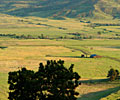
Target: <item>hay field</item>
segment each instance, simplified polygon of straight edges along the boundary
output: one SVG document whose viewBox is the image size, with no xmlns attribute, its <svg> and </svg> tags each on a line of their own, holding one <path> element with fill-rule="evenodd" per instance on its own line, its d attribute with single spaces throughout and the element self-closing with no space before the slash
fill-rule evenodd
<svg viewBox="0 0 120 100">
<path fill-rule="evenodd" d="M 83 19 L 65 18 L 65 20 L 55 20 L 46 18 L 32 17 L 16 17 L 8 15 L 2 14 L 0 14 L 0 34 L 6 34 L 27 35 L 32 35 L 34 37 L 38 36 L 42 34 L 44 34 L 44 36 L 52 37 L 54 38 L 62 36 L 72 37 L 75 35 L 71 35 L 67 33 L 80 33 L 84 35 L 85 36 L 102 37 L 106 38 L 111 37 L 109 38 L 116 37 L 116 34 L 119 34 L 120 30 L 120 26 L 106 26 L 92 27 L 91 25 L 95 23 L 104 24 L 119 24 L 119 20 L 103 20 Z M 101 32 L 101 35 L 98 35 L 98 32 Z M 117 37 L 119 37 L 118 35 Z"/>
<path fill-rule="evenodd" d="M 107 73 L 108 71 L 111 67 L 120 70 L 120 40 L 108 39 L 88 39 L 84 40 L 62 39 L 50 39 L 52 40 L 46 39 L 14 39 L 7 37 L 0 37 L 0 100 L 7 100 L 8 93 L 8 86 L 7 82 L 8 74 L 9 71 L 14 71 L 19 69 L 22 67 L 27 67 L 28 69 L 37 70 L 40 62 L 46 63 L 47 60 L 56 60 L 60 59 L 65 60 L 65 66 L 69 68 L 70 64 L 74 64 L 75 65 L 74 70 L 75 71 L 79 73 L 82 78 L 81 80 L 86 80 L 87 83 L 84 84 L 77 88 L 80 94 L 78 98 L 78 100 L 94 100 L 92 99 L 97 100 L 107 97 L 105 98 L 111 98 L 110 94 L 114 96 L 116 92 L 119 98 L 119 92 L 117 92 L 119 89 L 120 83 L 119 81 L 113 82 L 101 82 L 101 79 L 106 79 Z M 104 24 L 108 23 L 109 24 L 114 24 L 118 23 L 119 25 L 119 20 L 102 20 L 84 19 L 80 19 L 64 18 L 67 20 L 55 20 L 46 18 L 30 17 L 15 17 L 2 14 L 0 14 L 0 34 L 32 35 L 34 37 L 41 36 L 39 35 L 44 34 L 44 36 L 47 36 L 55 38 L 62 36 L 70 37 L 74 37 L 74 35 L 67 34 L 70 33 L 77 33 L 75 32 L 81 33 L 87 36 L 104 37 L 116 37 L 116 34 L 120 35 L 120 27 L 118 26 L 107 26 L 91 27 L 90 24 L 97 23 Z M 89 58 L 91 54 L 96 54 L 102 56 L 102 58 Z M 87 58 L 81 58 L 82 53 L 83 54 L 87 54 Z M 91 21 L 91 23 L 86 23 L 87 21 Z M 98 32 L 101 32 L 101 35 L 98 35 Z M 91 80 L 95 80 L 92 83 Z M 79 22 L 82 20 L 84 22 Z M 112 100 L 116 100 L 114 99 L 109 99 Z"/>
<path fill-rule="evenodd" d="M 3 47 L 7 47 L 5 48 L 1 48 L 0 51 L 0 95 L 2 95 L 0 98 L 3 100 L 7 100 L 7 87 L 8 89 L 7 80 L 8 75 L 7 77 L 9 71 L 14 71 L 19 69 L 22 67 L 27 67 L 28 69 L 37 70 L 39 66 L 40 61 L 44 63 L 48 60 L 56 60 L 60 59 L 65 60 L 65 64 L 67 68 L 71 65 L 69 64 L 75 64 L 74 70 L 79 73 L 82 78 L 82 80 L 94 79 L 94 80 L 98 79 L 102 79 L 106 78 L 108 70 L 112 67 L 117 69 L 120 70 L 119 64 L 120 65 L 119 53 L 120 49 L 114 47 L 119 47 L 120 43 L 119 44 L 119 40 L 68 40 L 61 40 L 56 39 L 52 40 L 40 39 L 33 39 L 21 40 L 13 39 L 7 38 L 9 39 L 1 39 L 0 42 L 0 46 Z M 85 99 L 85 94 L 88 94 L 92 92 L 96 92 L 108 90 L 108 92 L 110 88 L 114 88 L 118 86 L 119 82 L 115 84 L 112 83 L 108 84 L 107 83 L 103 83 L 103 87 L 100 87 L 102 83 L 91 84 L 81 85 L 78 89 L 79 93 L 80 91 L 80 96 L 78 100 L 90 100 L 91 96 L 91 95 L 86 98 Z M 108 57 L 96 58 L 89 58 L 90 55 L 95 53 L 102 56 L 107 56 L 106 52 L 108 52 Z M 81 54 L 85 53 L 82 51 L 89 52 L 88 57 L 88 58 L 81 58 Z M 99 98 L 100 98 L 104 95 L 100 94 Z M 110 57 L 113 57 L 117 59 L 112 59 Z M 112 89 L 111 92 L 114 92 L 114 89 Z M 92 47 L 93 49 L 90 48 Z M 97 100 L 99 99 L 94 99 Z"/>
</svg>

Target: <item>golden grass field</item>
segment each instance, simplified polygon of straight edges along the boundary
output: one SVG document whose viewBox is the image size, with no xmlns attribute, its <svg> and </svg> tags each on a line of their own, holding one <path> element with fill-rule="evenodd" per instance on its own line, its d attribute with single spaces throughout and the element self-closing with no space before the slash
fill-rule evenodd
<svg viewBox="0 0 120 100">
<path fill-rule="evenodd" d="M 120 40 L 108 39 L 87 39 L 83 40 L 61 39 L 15 39 L 7 37 L 0 37 L 0 47 L 6 47 L 5 49 L 0 48 L 0 100 L 7 100 L 8 92 L 8 83 L 7 85 L 8 72 L 18 70 L 22 67 L 25 67 L 32 70 L 37 70 L 40 62 L 46 63 L 47 60 L 57 60 L 61 59 L 65 61 L 65 66 L 69 68 L 70 64 L 74 64 L 74 71 L 78 72 L 82 78 L 80 79 L 85 81 L 87 81 L 77 88 L 80 94 L 78 98 L 78 100 L 107 100 L 106 98 L 111 98 L 109 99 L 108 100 L 116 100 L 120 97 L 119 95 L 120 85 L 120 81 L 108 82 L 102 82 L 101 79 L 106 79 L 107 73 L 110 68 L 114 68 L 119 70 L 120 72 Z M 115 34 L 119 34 L 120 31 L 119 26 L 102 26 L 93 28 L 88 26 L 88 23 L 81 23 L 79 19 L 74 19 L 66 18 L 66 20 L 56 20 L 44 18 L 32 17 L 25 17 L 23 18 L 19 17 L 15 17 L 1 14 L 0 17 L 0 34 L 12 34 L 23 35 L 21 34 L 27 35 L 38 36 L 42 34 L 52 37 L 56 37 L 63 36 L 71 37 L 72 36 L 67 33 L 77 32 L 82 33 L 86 35 L 90 35 L 97 36 L 97 32 L 100 31 L 102 32 L 101 37 L 115 37 Z M 119 23 L 118 19 L 113 21 L 107 20 L 104 21 L 100 20 L 93 20 L 92 18 L 91 22 L 94 23 Z M 89 58 L 90 54 L 96 54 L 102 56 L 102 58 Z M 88 54 L 88 58 L 82 58 L 81 59 L 81 54 L 84 54 L 85 51 Z M 67 30 L 60 29 L 58 28 L 60 27 L 64 28 Z M 86 19 L 82 19 L 85 21 L 89 21 L 90 19 L 84 20 Z M 112 99 L 110 94 L 114 95 Z M 104 28 L 105 29 L 107 30 L 103 32 Z M 42 23 L 39 26 L 38 23 Z M 111 31 L 113 32 L 108 32 Z"/>
<path fill-rule="evenodd" d="M 70 33 L 75 33 L 77 32 L 83 34 L 85 36 L 102 37 L 106 38 L 109 37 L 116 37 L 116 34 L 119 34 L 120 30 L 119 26 L 104 26 L 94 27 L 94 28 L 89 25 L 96 23 L 105 24 L 119 24 L 119 20 L 118 19 L 110 20 L 111 19 L 107 20 L 97 19 L 99 20 L 93 19 L 79 19 L 69 18 L 65 18 L 65 20 L 55 20 L 46 18 L 32 17 L 18 17 L 2 14 L 0 14 L 0 34 L 10 34 L 23 35 L 21 34 L 27 35 L 31 35 L 35 37 L 38 36 L 42 34 L 44 34 L 44 36 L 55 37 L 63 36 L 72 37 L 72 35 L 67 34 Z M 101 32 L 102 34 L 98 36 L 98 32 Z M 87 23 L 87 21 L 90 21 L 90 23 Z M 82 21 L 84 22 L 79 22 Z"/>
<path fill-rule="evenodd" d="M 74 64 L 75 65 L 74 70 L 75 71 L 79 73 L 82 78 L 82 80 L 87 80 L 92 79 L 97 80 L 106 78 L 108 70 L 112 67 L 117 69 L 120 70 L 120 61 L 115 60 L 120 58 L 120 49 L 118 48 L 120 43 L 118 42 L 119 40 L 69 40 L 59 40 L 53 39 L 55 40 L 41 39 L 29 39 L 25 40 L 9 39 L 1 39 L 0 42 L 0 46 L 6 47 L 8 48 L 0 49 L 0 79 L 1 77 L 0 84 L 0 88 L 1 90 L 0 94 L 2 95 L 0 98 L 3 100 L 7 100 L 7 86 L 8 88 L 7 81 L 7 73 L 11 71 L 19 70 L 21 67 L 25 67 L 32 70 L 37 70 L 40 62 L 46 63 L 47 60 L 56 60 L 61 59 L 65 61 L 66 68 L 70 66 L 70 64 Z M 119 85 L 119 84 L 118 80 L 117 82 L 109 83 L 107 84 L 106 82 L 100 83 L 94 83 L 84 84 L 80 86 L 77 90 L 80 92 L 80 96 L 78 100 L 92 100 L 94 93 L 92 92 L 96 92 L 100 99 L 103 95 L 103 93 L 102 92 L 99 94 L 100 91 L 106 91 L 106 96 L 109 92 L 111 93 L 116 90 Z M 109 53 L 108 57 L 96 58 L 89 58 L 90 55 L 88 54 L 88 58 L 81 58 L 81 54 L 84 54 L 81 50 L 89 51 L 90 54 L 94 54 L 95 53 L 99 55 L 106 56 L 107 54 L 103 52 L 109 52 Z M 115 59 L 108 58 L 110 57 L 117 58 Z M 116 89 L 111 89 L 111 91 L 109 91 L 110 88 L 114 88 Z M 85 94 L 88 94 L 88 97 L 85 96 Z M 96 99 L 94 100 L 98 100 L 96 95 Z M 89 94 L 89 93 L 93 93 L 93 94 Z M 90 48 L 92 47 L 93 49 Z"/>
</svg>

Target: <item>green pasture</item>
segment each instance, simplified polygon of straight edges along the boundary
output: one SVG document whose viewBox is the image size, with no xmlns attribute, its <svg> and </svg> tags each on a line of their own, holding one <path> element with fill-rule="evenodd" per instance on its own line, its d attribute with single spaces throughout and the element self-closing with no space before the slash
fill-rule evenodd
<svg viewBox="0 0 120 100">
<path fill-rule="evenodd" d="M 70 64 L 74 64 L 74 71 L 78 72 L 82 78 L 82 80 L 87 80 L 92 79 L 96 80 L 97 79 L 105 79 L 107 75 L 108 70 L 112 67 L 113 68 L 120 70 L 120 66 L 119 68 L 120 62 L 120 58 L 119 57 L 120 53 L 119 44 L 120 46 L 119 40 L 73 40 L 55 39 L 51 40 L 45 39 L 33 39 L 21 40 L 13 39 L 7 38 L 9 39 L 1 39 L 0 42 L 0 48 L 1 46 L 0 53 L 0 91 L 1 89 L 0 95 L 2 95 L 0 98 L 2 100 L 7 100 L 7 95 L 8 87 L 7 82 L 8 72 L 18 70 L 22 67 L 25 67 L 36 71 L 39 67 L 39 63 L 42 62 L 45 64 L 47 60 L 56 60 L 61 59 L 65 61 L 66 68 L 70 66 Z M 80 93 L 79 99 L 77 100 L 91 100 L 93 99 L 89 99 L 93 97 L 95 92 L 95 94 L 96 96 L 94 100 L 98 100 L 103 97 L 107 96 L 112 93 L 120 89 L 115 87 L 119 86 L 119 82 L 115 84 L 111 83 L 107 84 L 106 82 L 104 83 L 98 83 L 82 85 L 77 89 Z M 89 58 L 90 54 L 97 54 L 104 57 L 101 58 Z M 81 55 L 85 53 L 84 52 L 88 53 L 86 58 L 81 58 Z M 105 94 L 101 91 L 106 91 L 106 94 Z M 112 56 L 115 59 L 111 59 Z M 86 95 L 88 94 L 88 97 L 84 96 Z M 6 47 L 7 48 L 2 48 L 2 47 Z M 99 99 L 96 97 L 99 96 Z M 92 94 L 89 93 L 93 92 Z M 102 86 L 100 85 L 103 84 Z"/>
<path fill-rule="evenodd" d="M 80 33 L 84 35 L 82 36 L 90 36 L 98 38 L 101 37 L 107 38 L 110 37 L 116 37 L 116 34 L 119 34 L 120 30 L 120 26 L 106 26 L 92 27 L 91 24 L 97 23 L 104 24 L 102 23 L 109 24 L 119 24 L 119 20 L 105 20 L 99 19 L 101 20 L 91 19 L 79 19 L 69 18 L 65 18 L 65 20 L 55 20 L 46 18 L 32 17 L 15 17 L 8 15 L 0 14 L 0 34 L 6 34 L 27 35 L 32 35 L 34 37 L 40 36 L 42 33 L 45 36 L 52 37 L 54 38 L 62 36 L 65 37 L 76 37 L 67 33 Z M 98 32 L 102 33 L 99 36 Z M 88 21 L 90 21 L 90 23 L 85 23 Z M 79 22 L 82 20 L 84 22 Z M 119 37 L 118 35 L 117 37 Z"/>
<path fill-rule="evenodd" d="M 0 100 L 7 100 L 8 92 L 7 94 L 8 90 L 7 77 L 8 77 L 6 72 L 0 72 Z"/>
<path fill-rule="evenodd" d="M 84 78 L 95 78 L 106 77 L 107 72 L 110 68 L 111 67 L 119 69 L 120 59 L 119 60 L 120 55 L 119 50 L 120 52 L 119 45 L 120 44 L 118 41 L 120 40 L 65 40 L 57 39 L 51 40 L 39 39 L 33 40 L 35 39 L 23 40 L 12 39 L 8 39 L 6 40 L 0 40 L 0 46 L 3 47 L 7 47 L 5 48 L 1 48 L 0 51 L 1 52 L 0 55 L 1 69 L 6 70 L 5 65 L 8 69 L 7 68 L 8 73 L 9 71 L 17 69 L 17 67 L 29 66 L 31 68 L 36 69 L 38 66 L 40 62 L 44 62 L 48 60 L 49 59 L 61 59 L 65 60 L 66 64 L 66 65 L 70 65 L 70 63 L 76 64 L 74 69 Z M 102 56 L 102 58 L 89 58 L 91 54 L 96 54 Z M 87 55 L 87 58 L 81 58 L 81 55 L 83 54 Z"/>
<path fill-rule="evenodd" d="M 82 78 L 81 80 L 97 80 L 106 79 L 107 73 L 110 68 L 114 68 L 119 70 L 120 71 L 120 40 L 108 39 L 88 39 L 84 40 L 62 39 L 14 39 L 7 37 L 0 37 L 0 100 L 7 100 L 8 93 L 8 83 L 7 85 L 8 72 L 18 70 L 22 67 L 25 67 L 32 70 L 37 70 L 39 66 L 39 63 L 42 62 L 45 64 L 47 60 L 56 60 L 61 59 L 65 61 L 65 66 L 69 68 L 70 64 L 74 64 L 74 71 L 78 72 Z M 106 26 L 92 27 L 88 24 L 95 23 L 108 23 L 110 24 L 119 23 L 119 20 L 106 20 L 102 20 L 84 19 L 84 21 L 91 21 L 91 23 L 80 22 L 80 20 L 78 19 L 67 18 L 64 20 L 55 20 L 46 18 L 30 17 L 18 17 L 8 16 L 1 14 L 0 15 L 0 34 L 10 34 L 23 35 L 21 34 L 27 35 L 31 35 L 35 37 L 39 36 L 42 34 L 45 36 L 53 37 L 54 38 L 62 36 L 70 37 L 74 37 L 74 35 L 67 34 L 70 33 L 77 33 L 75 32 L 81 33 L 87 36 L 104 37 L 116 37 L 115 34 L 119 34 L 120 31 L 119 26 Z M 112 98 L 108 96 L 108 95 L 116 93 L 119 94 L 118 89 L 119 91 L 120 82 L 118 81 L 116 82 L 89 83 L 81 85 L 77 90 L 78 90 L 80 94 L 78 98 L 78 100 L 98 100 L 104 97 L 108 98 Z M 89 58 L 91 54 L 96 54 L 102 56 L 101 58 Z M 83 54 L 88 57 L 82 58 L 81 57 L 82 53 Z M 99 30 L 101 33 L 101 35 L 98 35 Z M 112 100 L 116 100 L 114 99 L 109 99 Z"/>
<path fill-rule="evenodd" d="M 115 100 L 120 99 L 120 90 L 114 93 L 112 93 L 106 97 L 105 97 L 99 100 Z"/>
</svg>

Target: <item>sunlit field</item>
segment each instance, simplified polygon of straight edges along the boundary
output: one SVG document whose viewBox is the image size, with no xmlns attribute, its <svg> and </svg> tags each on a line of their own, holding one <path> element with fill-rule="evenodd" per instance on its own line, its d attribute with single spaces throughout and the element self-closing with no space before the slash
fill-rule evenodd
<svg viewBox="0 0 120 100">
<path fill-rule="evenodd" d="M 8 72 L 18 70 L 22 67 L 25 67 L 32 70 L 37 70 L 40 62 L 46 63 L 47 60 L 56 60 L 61 59 L 65 61 L 65 66 L 69 68 L 70 64 L 74 64 L 74 71 L 78 72 L 81 76 L 81 80 L 87 80 L 92 79 L 94 80 L 105 79 L 107 75 L 108 70 L 112 67 L 113 68 L 120 70 L 120 66 L 119 68 L 120 63 L 119 58 L 120 53 L 119 44 L 120 46 L 119 40 L 73 40 L 55 39 L 51 40 L 47 39 L 31 39 L 23 40 L 25 39 L 20 40 L 7 38 L 8 39 L 1 39 L 0 42 L 1 49 L 0 50 L 0 88 L 1 90 L 0 95 L 2 95 L 0 98 L 3 100 L 7 100 L 7 86 L 8 88 L 7 82 L 7 78 Z M 78 100 L 89 100 L 83 95 L 93 92 L 103 91 L 106 90 L 106 95 L 104 96 L 107 96 L 107 89 L 113 88 L 119 86 L 119 82 L 116 82 L 116 84 L 112 83 L 106 84 L 108 83 L 104 82 L 102 83 L 103 87 L 100 87 L 101 83 L 93 83 L 95 84 L 90 83 L 89 85 L 85 84 L 86 85 L 82 85 L 76 89 L 80 92 L 80 96 Z M 92 54 L 96 54 L 102 56 L 102 58 L 90 58 L 91 53 Z M 81 58 L 81 55 L 85 53 L 86 52 L 87 54 L 87 58 Z M 111 89 L 111 93 L 115 91 L 120 88 L 114 88 L 116 89 Z M 99 98 L 102 98 L 103 94 L 103 93 L 99 95 Z M 91 98 L 91 95 L 88 95 L 88 98 Z M 6 48 L 1 48 L 4 47 Z M 93 88 L 95 89 L 90 89 Z M 93 99 L 88 99 L 91 100 Z M 99 99 L 94 99 L 97 100 Z"/>
<path fill-rule="evenodd" d="M 92 26 L 96 23 L 103 24 L 119 24 L 119 20 L 115 19 L 116 20 L 102 20 L 84 19 L 65 18 L 65 20 L 55 20 L 46 18 L 30 17 L 16 17 L 0 14 L 0 34 L 16 34 L 17 36 L 24 35 L 30 35 L 35 38 L 42 34 L 46 37 L 50 37 L 47 39 L 21 39 L 12 38 L 8 36 L 0 36 L 0 100 L 7 100 L 8 94 L 8 83 L 7 85 L 8 72 L 18 70 L 23 67 L 34 71 L 38 70 L 39 64 L 41 62 L 45 64 L 47 60 L 58 60 L 60 59 L 65 61 L 65 66 L 68 67 L 72 64 L 74 64 L 74 71 L 78 72 L 81 77 L 82 84 L 76 89 L 81 94 L 78 96 L 78 100 L 116 100 L 120 97 L 119 95 L 120 85 L 120 81 L 116 81 L 112 82 L 105 81 L 107 78 L 107 73 L 110 68 L 114 68 L 120 71 L 120 40 L 115 38 L 120 38 L 120 26 Z M 81 35 L 87 37 L 91 36 L 94 38 L 88 39 L 75 39 L 76 35 L 70 33 L 80 33 L 77 35 Z M 90 58 L 91 54 L 96 54 L 102 56 L 99 58 Z M 85 57 L 81 58 L 81 55 L 85 55 Z"/>
<path fill-rule="evenodd" d="M 42 33 L 44 36 L 56 38 L 61 36 L 64 37 L 76 37 L 73 35 L 68 34 L 71 33 L 79 33 L 86 37 L 90 36 L 100 38 L 114 38 L 118 37 L 119 39 L 120 35 L 116 36 L 116 34 L 119 34 L 120 30 L 119 26 L 94 26 L 95 23 L 104 24 L 119 24 L 119 20 L 115 19 L 116 20 L 106 20 L 104 21 L 100 19 L 101 20 L 85 19 L 79 19 L 69 18 L 65 18 L 65 20 L 55 20 L 46 18 L 32 17 L 15 17 L 8 15 L 0 14 L 0 34 L 15 34 L 19 36 L 20 35 L 32 35 L 34 37 L 40 36 Z M 101 32 L 100 33 L 100 34 L 97 33 Z"/>
</svg>

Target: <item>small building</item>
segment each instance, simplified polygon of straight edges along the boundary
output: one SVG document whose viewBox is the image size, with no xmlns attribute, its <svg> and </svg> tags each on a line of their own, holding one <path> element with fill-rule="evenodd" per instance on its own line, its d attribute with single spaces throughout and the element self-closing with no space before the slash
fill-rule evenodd
<svg viewBox="0 0 120 100">
<path fill-rule="evenodd" d="M 103 57 L 95 54 L 92 54 L 91 56 L 90 54 L 90 58 L 100 58 Z"/>
<path fill-rule="evenodd" d="M 97 55 L 96 54 L 92 54 L 91 56 L 90 54 L 90 58 L 96 58 Z"/>
</svg>

